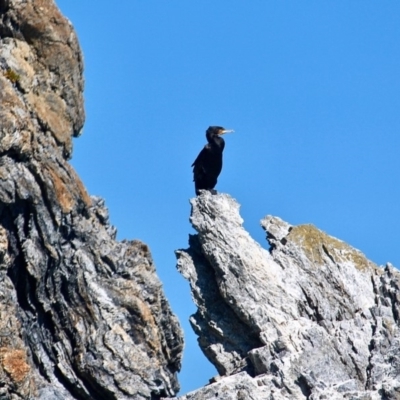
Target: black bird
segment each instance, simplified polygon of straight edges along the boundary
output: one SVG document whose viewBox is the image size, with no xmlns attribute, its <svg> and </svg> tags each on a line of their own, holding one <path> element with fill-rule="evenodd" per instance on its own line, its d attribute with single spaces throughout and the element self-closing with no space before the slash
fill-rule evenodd
<svg viewBox="0 0 400 400">
<path fill-rule="evenodd" d="M 206 137 L 208 142 L 201 151 L 192 165 L 193 169 L 196 195 L 200 194 L 199 190 L 204 189 L 209 190 L 214 194 L 217 192 L 213 190 L 217 183 L 217 179 L 222 169 L 222 156 L 225 145 L 225 142 L 221 136 L 226 133 L 233 132 L 233 130 L 228 130 L 218 126 L 210 126 L 206 132 Z"/>
</svg>

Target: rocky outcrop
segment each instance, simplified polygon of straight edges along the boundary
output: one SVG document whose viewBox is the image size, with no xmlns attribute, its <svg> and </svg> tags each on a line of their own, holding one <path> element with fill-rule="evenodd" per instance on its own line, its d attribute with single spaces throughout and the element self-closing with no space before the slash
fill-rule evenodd
<svg viewBox="0 0 400 400">
<path fill-rule="evenodd" d="M 0 399 L 62 400 L 119 399 L 155 400 L 176 394 L 179 387 L 176 376 L 180 366 L 183 342 L 181 329 L 166 300 L 147 245 L 137 240 L 117 242 L 103 200 L 89 196 L 67 159 L 72 155 L 72 138 L 79 135 L 84 122 L 82 64 L 82 55 L 72 26 L 59 12 L 52 0 L 0 0 Z M 219 372 L 213 383 L 179 398 L 183 400 L 228 399 L 242 400 L 255 399 L 400 399 L 399 312 L 400 273 L 389 264 L 381 268 L 367 260 L 362 253 L 310 225 L 292 226 L 278 218 L 269 216 L 262 220 L 269 244 L 268 251 L 256 243 L 243 228 L 238 204 L 227 195 L 204 193 L 192 200 L 191 222 L 198 233 L 189 237 L 189 249 L 177 251 L 178 268 L 188 280 L 198 309 L 191 321 L 203 351 Z"/>
<path fill-rule="evenodd" d="M 243 229 L 238 204 L 226 194 L 214 195 L 204 192 L 192 201 L 191 223 L 198 233 L 190 237 L 188 249 L 177 251 L 178 269 L 189 282 L 194 300 L 198 309 L 190 320 L 203 352 L 216 367 L 220 374 L 215 383 L 179 398 L 183 400 L 232 399 L 400 399 L 400 362 L 399 297 L 400 273 L 389 264 L 384 269 L 367 260 L 361 252 L 309 225 L 292 226 L 276 217 L 268 216 L 261 221 L 269 243 L 269 250 L 264 249 Z"/>
<path fill-rule="evenodd" d="M 107 211 L 101 199 L 89 196 L 73 169 L 67 162 L 72 150 L 72 138 L 80 133 L 84 121 L 83 100 L 82 55 L 72 26 L 59 12 L 52 0 L 0 0 L 0 399 L 153 399 L 175 394 L 178 389 L 176 374 L 180 367 L 182 347 L 182 331 L 165 298 L 147 246 L 139 241 L 116 242 L 114 229 L 109 223 Z"/>
</svg>

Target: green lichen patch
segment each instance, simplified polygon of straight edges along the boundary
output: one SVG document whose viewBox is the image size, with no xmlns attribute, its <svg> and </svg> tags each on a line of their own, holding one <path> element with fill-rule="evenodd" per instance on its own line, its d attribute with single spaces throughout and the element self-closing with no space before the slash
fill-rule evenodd
<svg viewBox="0 0 400 400">
<path fill-rule="evenodd" d="M 352 263 L 359 270 L 364 271 L 372 268 L 376 266 L 365 257 L 364 254 L 341 241 L 324 233 L 311 224 L 300 225 L 293 228 L 287 237 L 288 241 L 290 241 L 294 244 L 300 246 L 308 259 L 314 264 L 323 265 L 326 261 L 328 257 L 335 263 L 340 264 L 347 261 Z"/>
<path fill-rule="evenodd" d="M 10 68 L 8 68 L 3 74 L 11 83 L 16 84 L 20 79 L 20 75 L 18 75 L 15 71 Z"/>
</svg>

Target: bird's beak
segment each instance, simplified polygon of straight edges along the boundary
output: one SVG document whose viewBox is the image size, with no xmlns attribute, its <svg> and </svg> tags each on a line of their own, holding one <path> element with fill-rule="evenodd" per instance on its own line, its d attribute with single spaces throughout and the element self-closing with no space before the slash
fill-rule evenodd
<svg viewBox="0 0 400 400">
<path fill-rule="evenodd" d="M 224 129 L 226 130 L 221 130 L 219 133 L 219 135 L 222 135 L 228 133 L 233 133 L 234 131 L 235 130 Z"/>
</svg>

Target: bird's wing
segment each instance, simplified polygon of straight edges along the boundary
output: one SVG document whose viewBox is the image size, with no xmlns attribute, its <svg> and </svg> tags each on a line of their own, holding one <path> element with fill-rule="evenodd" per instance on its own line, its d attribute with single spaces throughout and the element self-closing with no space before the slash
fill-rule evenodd
<svg viewBox="0 0 400 400">
<path fill-rule="evenodd" d="M 206 157 L 208 149 L 208 145 L 206 145 L 200 152 L 195 160 L 192 165 L 192 167 L 200 166 L 203 162 Z"/>
<path fill-rule="evenodd" d="M 194 180 L 201 179 L 201 178 L 205 173 L 205 161 L 207 157 L 209 147 L 208 143 L 200 152 L 195 160 L 192 165 L 193 169 L 194 176 Z"/>
</svg>

